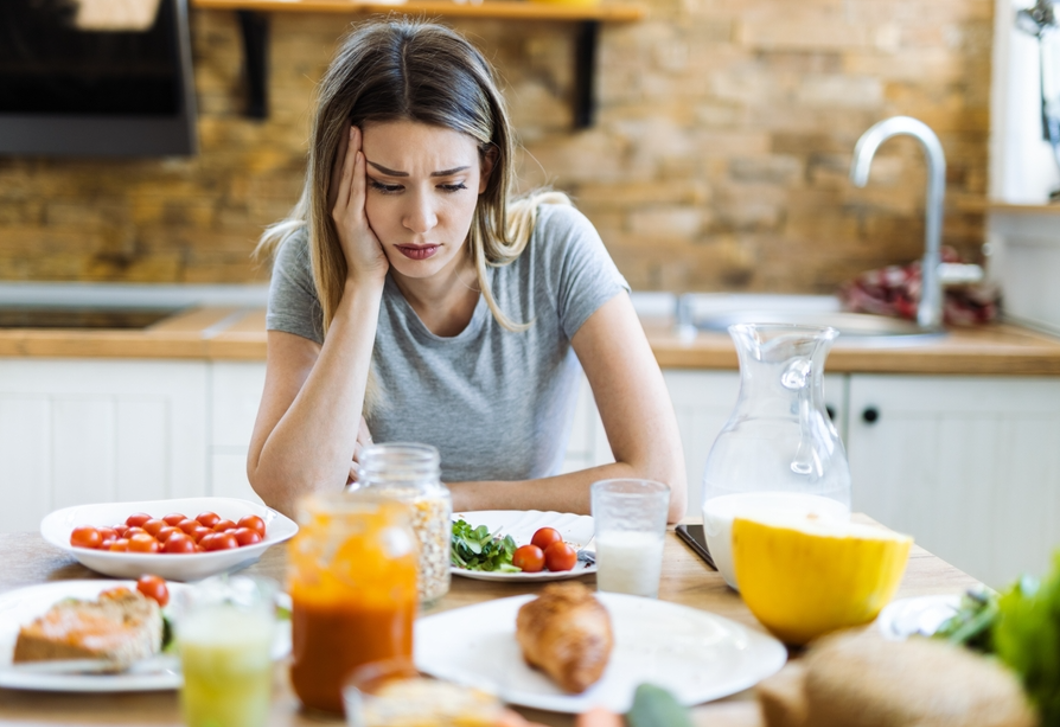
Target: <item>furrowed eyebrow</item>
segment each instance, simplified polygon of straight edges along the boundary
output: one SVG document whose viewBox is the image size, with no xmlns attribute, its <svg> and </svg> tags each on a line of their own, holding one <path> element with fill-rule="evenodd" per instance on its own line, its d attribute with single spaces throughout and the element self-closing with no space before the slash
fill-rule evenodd
<svg viewBox="0 0 1060 727">
<path fill-rule="evenodd" d="M 366 161 L 369 165 L 387 176 L 400 177 L 408 177 L 409 173 L 390 169 L 377 163 L 370 161 Z M 432 177 L 444 177 L 453 175 L 470 169 L 470 166 L 463 166 L 455 168 L 433 172 L 429 175 Z"/>
</svg>

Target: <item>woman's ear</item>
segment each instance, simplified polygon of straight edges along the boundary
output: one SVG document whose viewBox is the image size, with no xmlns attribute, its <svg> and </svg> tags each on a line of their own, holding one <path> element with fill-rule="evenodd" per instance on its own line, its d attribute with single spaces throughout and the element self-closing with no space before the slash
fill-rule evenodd
<svg viewBox="0 0 1060 727">
<path fill-rule="evenodd" d="M 498 156 L 497 148 L 491 144 L 480 152 L 480 170 L 481 170 L 478 194 L 482 194 L 486 189 L 490 176 L 494 169 Z"/>
</svg>

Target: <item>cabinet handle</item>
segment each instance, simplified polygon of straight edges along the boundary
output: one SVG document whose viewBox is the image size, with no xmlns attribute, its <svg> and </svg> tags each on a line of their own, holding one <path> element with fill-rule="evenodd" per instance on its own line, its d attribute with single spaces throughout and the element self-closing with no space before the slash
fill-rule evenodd
<svg viewBox="0 0 1060 727">
<path fill-rule="evenodd" d="M 834 421 L 836 417 L 836 412 L 833 406 L 829 405 L 826 405 L 825 409 L 828 416 L 830 420 Z"/>
<path fill-rule="evenodd" d="M 872 406 L 865 408 L 862 414 L 862 418 L 866 423 L 871 424 L 875 423 L 879 418 L 880 414 L 876 407 Z"/>
</svg>

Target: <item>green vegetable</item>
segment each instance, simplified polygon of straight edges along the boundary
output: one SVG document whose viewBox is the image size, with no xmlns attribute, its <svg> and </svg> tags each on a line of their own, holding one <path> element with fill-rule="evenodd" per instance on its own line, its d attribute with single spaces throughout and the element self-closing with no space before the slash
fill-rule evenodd
<svg viewBox="0 0 1060 727">
<path fill-rule="evenodd" d="M 652 684 L 644 683 L 638 686 L 635 692 L 633 704 L 630 710 L 625 716 L 627 727 L 692 727 L 692 723 L 687 709 L 678 703 L 674 696 L 666 689 Z"/>
<path fill-rule="evenodd" d="M 999 612 L 998 598 L 995 592 L 984 590 L 969 590 L 962 598 L 957 613 L 945 621 L 932 636 L 936 638 L 944 639 L 954 644 L 965 646 L 971 650 L 987 654 L 994 654 L 992 630 Z"/>
<path fill-rule="evenodd" d="M 994 644 L 999 658 L 1020 676 L 1026 693 L 1039 712 L 1042 727 L 1060 726 L 1060 552 L 1054 558 L 1052 571 L 1040 583 L 1029 577 L 1021 578 L 1003 594 L 999 603 L 999 615 L 993 631 Z"/>
<path fill-rule="evenodd" d="M 453 523 L 451 541 L 451 564 L 467 570 L 483 571 L 520 572 L 520 568 L 512 565 L 512 558 L 517 546 L 512 536 L 493 536 L 484 525 L 473 528 L 465 521 L 461 519 Z"/>
</svg>

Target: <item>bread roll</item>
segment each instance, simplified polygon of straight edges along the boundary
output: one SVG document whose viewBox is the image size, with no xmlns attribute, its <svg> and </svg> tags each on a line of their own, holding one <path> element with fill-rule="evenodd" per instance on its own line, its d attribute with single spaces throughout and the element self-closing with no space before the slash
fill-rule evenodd
<svg viewBox="0 0 1060 727">
<path fill-rule="evenodd" d="M 564 690 L 573 693 L 581 693 L 599 679 L 605 670 L 613 645 L 613 636 L 610 615 L 584 584 L 574 581 L 546 586 L 538 598 L 522 606 L 517 615 L 516 636 L 527 664 L 542 670 Z"/>
</svg>

